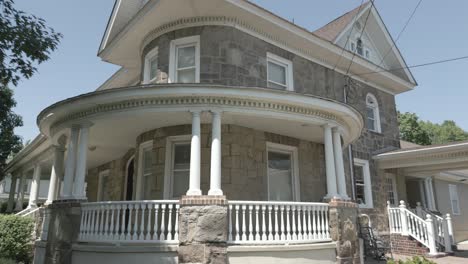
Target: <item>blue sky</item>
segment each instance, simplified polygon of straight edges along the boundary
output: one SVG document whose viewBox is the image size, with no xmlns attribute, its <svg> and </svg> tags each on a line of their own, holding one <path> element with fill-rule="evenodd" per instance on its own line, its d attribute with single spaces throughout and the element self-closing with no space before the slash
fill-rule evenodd
<svg viewBox="0 0 468 264">
<path fill-rule="evenodd" d="M 15 131 L 26 140 L 33 139 L 37 134 L 36 117 L 40 111 L 52 103 L 80 94 L 93 91 L 109 77 L 119 67 L 101 61 L 96 55 L 98 47 L 113 5 L 114 0 L 44 0 L 40 1 L 16 0 L 17 8 L 44 18 L 48 24 L 64 35 L 57 51 L 52 54 L 50 61 L 39 65 L 37 74 L 28 80 L 24 80 L 15 88 L 15 97 L 18 102 L 15 111 L 24 117 L 24 126 Z M 410 24 L 397 43 L 408 65 L 413 65 L 443 59 L 468 55 L 468 17 L 465 13 L 468 9 L 468 0 L 454 0 L 442 3 L 436 0 L 424 0 Z M 414 69 L 412 71 L 419 85 L 415 90 L 397 96 L 397 106 L 400 111 L 409 111 L 417 113 L 422 119 L 438 122 L 448 119 L 453 120 L 468 131 L 467 107 L 468 103 L 468 60 L 455 62 Z M 360 4 L 361 0 L 254 0 L 254 2 L 295 23 L 311 30 L 316 29 Z M 375 0 L 376 5 L 392 36 L 397 35 L 419 0 Z"/>
</svg>

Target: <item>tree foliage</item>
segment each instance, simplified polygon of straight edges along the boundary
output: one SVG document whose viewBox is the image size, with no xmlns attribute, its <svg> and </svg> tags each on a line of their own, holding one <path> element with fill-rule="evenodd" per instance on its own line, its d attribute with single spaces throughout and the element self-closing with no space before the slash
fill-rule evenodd
<svg viewBox="0 0 468 264">
<path fill-rule="evenodd" d="M 35 65 L 48 60 L 50 53 L 56 49 L 61 37 L 61 33 L 57 33 L 51 28 L 46 26 L 43 19 L 16 9 L 13 0 L 0 0 L 0 85 L 6 86 L 11 83 L 16 86 L 21 77 L 30 78 L 37 70 Z"/>
<path fill-rule="evenodd" d="M 0 257 L 15 260 L 17 264 L 18 262 L 27 263 L 31 263 L 32 243 L 32 234 L 34 225 L 32 219 L 27 217 L 23 217 L 14 215 L 0 215 Z"/>
<path fill-rule="evenodd" d="M 0 87 L 0 172 L 2 172 L 10 155 L 16 153 L 20 151 L 22 147 L 22 141 L 19 136 L 14 134 L 15 127 L 23 126 L 22 118 L 18 115 L 13 112 L 12 108 L 16 106 L 16 102 L 13 97 L 13 91 L 6 87 Z"/>
<path fill-rule="evenodd" d="M 414 143 L 422 145 L 439 144 L 464 140 L 468 140 L 468 133 L 461 128 L 452 120 L 447 120 L 439 124 L 428 121 L 419 120 L 418 116 L 414 113 L 405 112 L 407 113 L 398 113 L 400 128 L 400 135 L 401 139 Z"/>
</svg>

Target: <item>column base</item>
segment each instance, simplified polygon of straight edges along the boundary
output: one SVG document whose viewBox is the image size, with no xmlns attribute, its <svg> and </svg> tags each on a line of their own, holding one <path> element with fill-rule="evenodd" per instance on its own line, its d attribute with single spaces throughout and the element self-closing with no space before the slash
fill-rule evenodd
<svg viewBox="0 0 468 264">
<path fill-rule="evenodd" d="M 211 189 L 208 191 L 208 195 L 213 196 L 219 196 L 223 195 L 223 191 L 220 189 Z"/>
<path fill-rule="evenodd" d="M 186 194 L 188 196 L 193 196 L 202 195 L 202 191 L 199 189 L 189 189 Z"/>
<path fill-rule="evenodd" d="M 336 200 L 344 200 L 340 195 L 336 194 L 327 194 L 323 199 L 327 201 Z"/>
<path fill-rule="evenodd" d="M 36 209 L 38 207 L 37 204 L 29 204 L 26 209 Z"/>
</svg>

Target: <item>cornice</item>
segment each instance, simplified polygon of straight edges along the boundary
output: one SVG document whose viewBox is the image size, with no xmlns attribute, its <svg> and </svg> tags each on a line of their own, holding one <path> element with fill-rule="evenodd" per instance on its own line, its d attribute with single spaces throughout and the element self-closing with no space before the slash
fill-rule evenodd
<svg viewBox="0 0 468 264">
<path fill-rule="evenodd" d="M 451 151 L 435 153 L 429 153 L 415 154 L 410 157 L 404 156 L 406 157 L 374 157 L 379 163 L 384 168 L 399 168 L 415 166 L 419 166 L 422 164 L 440 163 L 443 162 L 456 161 L 462 159 L 468 160 L 468 150 Z"/>
</svg>

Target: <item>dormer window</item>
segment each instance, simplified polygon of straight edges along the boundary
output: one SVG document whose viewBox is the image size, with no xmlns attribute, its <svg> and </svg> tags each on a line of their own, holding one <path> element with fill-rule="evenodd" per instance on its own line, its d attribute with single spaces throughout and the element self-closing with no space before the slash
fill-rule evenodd
<svg viewBox="0 0 468 264">
<path fill-rule="evenodd" d="M 157 47 L 152 50 L 146 54 L 144 62 L 144 71 L 143 82 L 144 84 L 153 83 L 157 81 L 158 65 L 158 47 Z"/>
<path fill-rule="evenodd" d="M 366 97 L 366 102 L 367 126 L 368 130 L 369 130 L 380 133 L 381 131 L 380 121 L 380 117 L 378 103 L 374 95 L 370 94 L 369 93 Z"/>
</svg>

